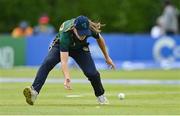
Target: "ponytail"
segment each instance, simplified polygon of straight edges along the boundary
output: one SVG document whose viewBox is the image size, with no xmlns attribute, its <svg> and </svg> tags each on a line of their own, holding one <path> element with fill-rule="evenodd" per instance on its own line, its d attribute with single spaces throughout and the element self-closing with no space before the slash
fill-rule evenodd
<svg viewBox="0 0 180 116">
<path fill-rule="evenodd" d="M 104 24 L 99 23 L 101 22 L 94 22 L 90 20 L 87 21 L 89 21 L 89 25 L 91 30 L 96 33 L 100 33 L 101 31 L 101 27 L 106 25 Z"/>
</svg>

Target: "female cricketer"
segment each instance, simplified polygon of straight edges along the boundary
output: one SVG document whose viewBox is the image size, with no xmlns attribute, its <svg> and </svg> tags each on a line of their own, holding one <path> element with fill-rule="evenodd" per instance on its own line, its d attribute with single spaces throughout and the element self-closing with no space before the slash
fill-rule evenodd
<svg viewBox="0 0 180 116">
<path fill-rule="evenodd" d="M 73 58 L 82 70 L 83 72 L 90 82 L 93 88 L 96 97 L 99 104 L 108 104 L 108 101 L 104 94 L 105 91 L 101 82 L 100 75 L 96 68 L 88 47 L 87 38 L 91 36 L 95 38 L 105 58 L 107 64 L 113 69 L 115 69 L 115 66 L 108 54 L 105 47 L 105 43 L 103 38 L 100 33 L 101 31 L 100 29 L 102 25 L 98 23 L 93 22 L 85 16 L 79 16 L 76 18 L 74 18 L 70 20 L 65 21 L 61 26 L 58 34 L 54 40 L 52 45 L 48 54 L 44 60 L 38 71 L 35 79 L 31 87 L 26 87 L 23 92 L 24 95 L 26 99 L 26 101 L 29 105 L 33 105 L 43 85 L 44 84 L 49 72 L 53 69 L 54 66 L 60 62 L 61 62 L 62 71 L 64 75 L 64 87 L 69 90 L 71 89 L 71 78 L 68 67 L 68 58 L 69 56 Z"/>
</svg>

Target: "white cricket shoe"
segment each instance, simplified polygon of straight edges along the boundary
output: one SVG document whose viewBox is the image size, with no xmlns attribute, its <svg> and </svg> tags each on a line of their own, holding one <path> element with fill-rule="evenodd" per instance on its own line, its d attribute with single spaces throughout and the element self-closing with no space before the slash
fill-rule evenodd
<svg viewBox="0 0 180 116">
<path fill-rule="evenodd" d="M 37 91 L 32 88 L 34 87 L 26 87 L 23 91 L 23 93 L 26 99 L 26 102 L 30 105 L 34 105 L 34 103 L 37 97 L 38 93 Z"/>
<path fill-rule="evenodd" d="M 107 104 L 109 104 L 109 102 L 107 98 L 103 95 L 99 96 L 97 98 L 98 103 L 102 105 Z"/>
</svg>

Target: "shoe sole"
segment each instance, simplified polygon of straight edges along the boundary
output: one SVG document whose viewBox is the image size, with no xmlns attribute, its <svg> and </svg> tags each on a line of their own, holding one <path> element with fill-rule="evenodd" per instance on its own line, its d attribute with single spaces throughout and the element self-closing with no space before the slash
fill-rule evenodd
<svg viewBox="0 0 180 116">
<path fill-rule="evenodd" d="M 27 89 L 26 87 L 23 91 L 23 93 L 26 99 L 26 102 L 30 105 L 34 105 L 34 104 L 31 99 L 31 89 L 27 87 Z"/>
</svg>

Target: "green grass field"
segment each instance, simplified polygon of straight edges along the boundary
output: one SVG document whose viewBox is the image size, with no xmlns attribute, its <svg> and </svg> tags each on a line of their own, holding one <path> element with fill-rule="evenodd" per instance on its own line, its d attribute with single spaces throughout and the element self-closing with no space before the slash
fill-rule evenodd
<svg viewBox="0 0 180 116">
<path fill-rule="evenodd" d="M 34 106 L 30 106 L 26 104 L 23 94 L 22 95 L 23 88 L 31 84 L 32 83 L 0 83 L 0 115 L 9 115 L 13 114 L 20 115 L 30 115 L 36 114 L 47 115 L 45 114 L 51 115 L 55 114 L 60 115 L 70 114 L 77 115 L 94 115 L 92 114 L 100 115 L 119 115 L 123 114 L 127 115 L 129 114 L 136 115 L 152 115 L 150 114 L 157 115 L 159 114 L 164 115 L 171 115 L 180 114 L 180 85 L 165 85 L 161 84 L 149 85 L 136 85 L 114 84 L 103 84 L 106 90 L 106 94 L 111 104 L 102 106 L 97 104 L 96 99 L 91 88 L 90 84 L 72 84 L 73 90 L 69 91 L 64 89 L 62 83 L 46 83 L 41 92 Z M 100 71 L 103 77 L 101 78 L 112 79 L 128 79 L 161 80 L 180 80 L 180 70 L 170 70 L 166 71 L 162 70 L 143 70 L 139 71 Z M 29 78 L 35 76 L 36 69 L 26 68 L 16 68 L 9 70 L 0 70 L 0 77 L 6 78 L 7 77 L 19 77 L 17 78 L 27 77 Z M 50 73 L 49 78 L 63 78 L 61 73 L 57 68 Z M 84 79 L 84 76 L 77 70 L 71 70 L 71 74 L 75 77 Z M 126 94 L 126 98 L 123 100 L 119 100 L 117 96 L 118 92 L 122 92 Z M 80 97 L 67 97 L 71 95 L 77 95 Z"/>
</svg>

